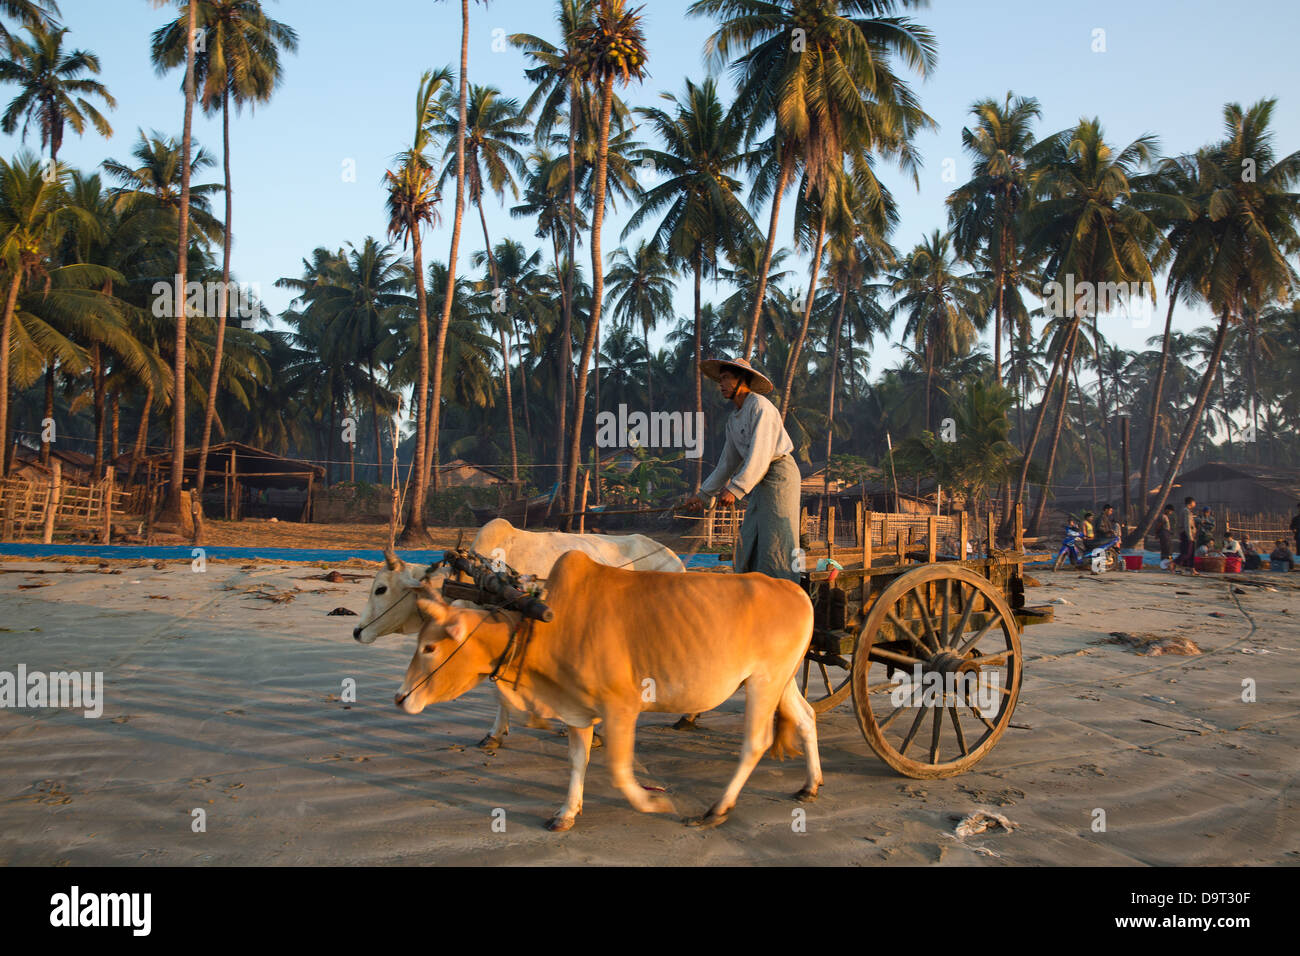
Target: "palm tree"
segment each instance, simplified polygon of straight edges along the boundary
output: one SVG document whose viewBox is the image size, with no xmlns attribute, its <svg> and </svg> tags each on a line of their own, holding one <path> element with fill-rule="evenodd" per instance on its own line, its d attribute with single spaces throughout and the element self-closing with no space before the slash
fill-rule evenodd
<svg viewBox="0 0 1300 956">
<path fill-rule="evenodd" d="M 280 50 L 297 51 L 297 34 L 292 28 L 267 16 L 259 0 L 200 0 L 198 17 L 204 43 L 194 63 L 195 81 L 201 88 L 199 95 L 203 111 L 210 115 L 220 110 L 222 118 L 225 210 L 221 292 L 218 297 L 216 343 L 200 441 L 196 488 L 203 489 L 206 478 L 207 455 L 216 406 L 229 304 L 230 267 L 233 205 L 230 157 L 230 108 L 232 100 L 236 108 L 269 102 L 282 77 Z M 186 56 L 187 38 L 185 18 L 180 18 L 156 30 L 151 39 L 151 60 L 160 71 L 178 66 Z"/>
<path fill-rule="evenodd" d="M 954 191 L 947 200 L 955 250 L 968 261 L 982 248 L 992 273 L 994 314 L 994 363 L 997 382 L 1002 382 L 1002 347 L 1004 306 L 1008 274 L 1018 259 L 1016 251 L 1019 216 L 1028 199 L 1029 173 L 1027 154 L 1034 143 L 1030 124 L 1042 114 L 1037 99 L 1016 97 L 1008 91 L 1003 104 L 989 98 L 976 102 L 969 111 L 979 119 L 975 129 L 963 128 L 962 145 L 975 161 L 971 180 Z"/>
<path fill-rule="evenodd" d="M 951 237 L 936 230 L 928 238 L 916 246 L 896 270 L 888 275 L 886 282 L 889 290 L 897 299 L 887 313 L 892 322 L 900 314 L 906 315 L 903 337 L 912 336 L 925 372 L 925 429 L 933 430 L 931 411 L 935 369 L 971 351 L 979 326 L 987 314 L 983 285 L 975 275 L 954 273 L 956 262 L 951 252 Z"/>
<path fill-rule="evenodd" d="M 675 285 L 671 278 L 672 271 L 666 256 L 654 243 L 642 240 L 631 254 L 622 246 L 614 252 L 607 276 L 614 320 L 630 329 L 637 325 L 641 327 L 646 364 L 647 409 L 654 409 L 652 374 L 650 367 L 651 352 L 648 340 L 649 332 L 663 319 L 670 318 L 673 313 L 672 298 Z"/>
<path fill-rule="evenodd" d="M 916 129 L 934 124 L 920 109 L 913 92 L 891 63 L 895 56 L 924 78 L 936 64 L 936 47 L 932 32 L 906 18 L 893 15 L 898 9 L 923 5 L 917 0 L 696 0 L 688 10 L 691 15 L 720 16 L 723 22 L 706 42 L 706 54 L 717 64 L 734 56 L 730 64 L 739 81 L 735 102 L 743 104 L 751 142 L 772 122 L 772 132 L 765 149 L 765 165 L 754 188 L 756 201 L 771 195 L 772 205 L 758 288 L 746 329 L 742 355 L 748 359 L 754 348 L 783 196 L 800 164 L 805 167 L 808 185 L 815 191 L 845 162 L 856 171 L 867 165 L 867 151 L 876 150 L 896 156 L 903 168 L 915 174 L 916 157 L 906 146 Z"/>
<path fill-rule="evenodd" d="M 615 79 L 624 84 L 644 78 L 647 55 L 639 8 L 628 10 L 624 0 L 599 0 L 592 19 L 576 33 L 575 42 L 587 79 L 601 91 L 591 228 L 592 306 L 585 333 L 576 384 L 573 423 L 569 438 L 569 451 L 566 461 L 566 512 L 572 514 L 574 508 L 588 372 L 600 323 L 604 279 L 601 238 L 606 202 L 610 124 L 614 97 L 613 90 Z M 564 526 L 569 527 L 572 518 L 566 518 Z"/>
<path fill-rule="evenodd" d="M 427 301 L 422 253 L 422 228 L 435 222 L 438 195 L 431 165 L 426 153 L 432 135 L 431 126 L 438 117 L 440 90 L 451 81 L 450 71 L 445 68 L 438 71 L 425 71 L 417 91 L 415 125 L 410 148 L 399 155 L 397 170 L 386 172 L 388 224 L 388 235 L 402 238 L 404 249 L 408 240 L 412 245 L 413 277 L 416 293 L 419 371 L 414 383 L 412 406 L 415 430 L 410 514 L 398 540 L 404 543 L 428 543 L 430 539 L 424 517 L 428 470 L 425 460 L 433 458 L 427 448 L 427 423 L 429 412 L 429 334 Z"/>
<path fill-rule="evenodd" d="M 1183 204 L 1159 190 L 1160 181 L 1140 171 L 1151 162 L 1156 143 L 1153 137 L 1143 136 L 1119 151 L 1106 142 L 1099 121 L 1092 118 L 1040 142 L 1030 153 L 1032 191 L 1036 199 L 1025 214 L 1026 255 L 1045 259 L 1044 274 L 1053 278 L 1060 302 L 1052 307 L 1067 319 L 1032 430 L 1026 444 L 1014 502 L 1022 500 L 1032 458 L 1054 388 L 1061 379 L 1061 400 L 1048 453 L 1049 467 L 1044 476 L 1044 490 L 1027 528 L 1034 533 L 1043 514 L 1055 451 L 1059 439 L 1080 320 L 1096 315 L 1096 292 L 1105 283 L 1139 283 L 1142 289 L 1153 290 L 1153 264 L 1158 264 L 1166 244 L 1152 215 L 1177 216 Z M 1064 302 L 1063 289 L 1075 288 L 1076 301 Z"/>
<path fill-rule="evenodd" d="M 103 84 L 83 74 L 99 75 L 100 65 L 97 55 L 85 50 L 63 51 L 62 40 L 69 30 L 32 24 L 27 26 L 30 42 L 11 36 L 7 39 L 8 55 L 0 61 L 0 81 L 16 84 L 20 90 L 0 118 L 0 130 L 12 134 L 22 119 L 22 136 L 24 140 L 30 123 L 36 122 L 40 130 L 42 148 L 49 147 L 51 163 L 57 163 L 66 123 L 79 135 L 84 135 L 88 120 L 102 136 L 111 137 L 112 127 L 87 97 L 99 97 L 111 108 L 117 103 Z"/>
<path fill-rule="evenodd" d="M 1192 196 L 1194 232 L 1183 247 L 1176 249 L 1172 268 L 1219 317 L 1218 328 L 1196 398 L 1186 420 L 1156 496 L 1132 534 L 1135 542 L 1143 539 L 1166 500 L 1204 412 L 1217 375 L 1229 327 L 1240 322 L 1248 309 L 1260 310 L 1273 301 L 1286 302 L 1299 279 L 1288 258 L 1300 251 L 1300 197 L 1292 190 L 1300 178 L 1300 151 L 1276 159 L 1269 126 L 1276 100 L 1266 98 L 1245 109 L 1233 102 L 1223 108 L 1224 139 L 1213 147 L 1199 151 L 1195 159 L 1200 190 Z"/>
<path fill-rule="evenodd" d="M 6 16 L 16 18 L 22 25 L 49 30 L 55 27 L 54 17 L 61 14 L 56 0 L 0 0 L 0 48 L 8 49 L 14 37 L 2 18 Z"/>
<path fill-rule="evenodd" d="M 185 451 L 186 401 L 186 345 L 187 327 L 185 287 L 188 274 L 190 212 L 192 129 L 193 112 L 196 96 L 195 69 L 198 0 L 175 0 L 186 6 L 186 65 L 184 85 L 184 113 L 180 170 L 181 176 L 181 192 L 178 217 L 177 268 L 174 278 L 174 313 L 176 320 L 175 337 L 172 454 L 169 489 L 164 511 L 179 524 Z M 156 7 L 168 5 L 171 0 L 152 0 Z"/>
<path fill-rule="evenodd" d="M 558 0 L 555 20 L 565 46 L 559 47 L 531 34 L 514 34 L 510 38 L 511 43 L 521 48 L 536 65 L 525 71 L 525 75 L 536 87 L 522 109 L 527 117 L 540 105 L 535 135 L 540 145 L 550 137 L 554 124 L 563 111 L 568 113 L 567 160 L 563 168 L 567 184 L 567 272 L 561 282 L 563 329 L 561 333 L 561 367 L 558 424 L 558 436 L 560 475 L 564 475 L 564 461 L 569 380 L 572 368 L 572 323 L 576 284 L 575 242 L 581 227 L 576 202 L 576 154 L 578 134 L 589 98 L 583 95 L 588 75 L 579 36 L 592 22 L 595 0 Z"/>
<path fill-rule="evenodd" d="M 45 271 L 47 254 L 69 214 L 64 198 L 65 173 L 61 167 L 55 166 L 55 177 L 44 176 L 41 164 L 33 155 L 23 152 L 11 162 L 0 159 L 0 258 L 8 283 L 0 326 L 0 433 L 5 443 L 0 458 L 0 478 L 6 475 L 11 449 L 9 438 L 9 378 L 12 329 L 19 296 L 25 282 L 39 276 Z"/>
<path fill-rule="evenodd" d="M 473 85 L 470 90 L 465 120 L 464 165 L 469 200 L 478 210 L 484 238 L 484 246 L 494 297 L 501 286 L 483 207 L 484 181 L 498 197 L 503 197 L 506 187 L 518 199 L 518 186 L 514 175 L 523 171 L 524 159 L 516 148 L 525 144 L 529 138 L 520 130 L 528 124 L 516 100 L 503 97 L 495 87 Z M 498 325 L 503 361 L 503 372 L 507 403 L 507 418 L 510 446 L 512 482 L 518 482 L 518 457 L 514 421 L 510 352 L 506 340 L 505 323 Z M 449 141 L 439 185 L 443 184 L 453 171 L 454 149 Z M 434 133 L 451 140 L 452 126 L 445 121 L 434 126 Z M 451 110 L 449 90 L 442 105 L 442 114 L 449 117 Z M 497 302 L 509 309 L 505 301 L 494 298 L 494 307 Z"/>
<path fill-rule="evenodd" d="M 736 177 L 747 157 L 743 151 L 744 125 L 739 112 L 724 110 L 712 77 L 698 85 L 687 79 L 683 97 L 662 94 L 676 108 L 671 115 L 662 109 L 638 107 L 636 112 L 649 123 L 665 146 L 662 150 L 646 149 L 641 152 L 642 161 L 649 159 L 662 179 L 647 191 L 623 232 L 624 238 L 653 214 L 664 212 L 653 238 L 657 245 L 679 261 L 690 264 L 694 280 L 694 328 L 693 377 L 696 415 L 702 414 L 701 347 L 701 282 L 706 272 L 716 276 L 719 253 L 758 243 L 757 229 L 738 195 L 742 184 Z M 695 461 L 694 491 L 702 478 L 703 458 Z"/>
<path fill-rule="evenodd" d="M 455 277 L 457 272 L 459 246 L 465 205 L 467 108 L 468 90 L 469 9 L 468 0 L 461 0 L 461 17 L 462 23 L 458 110 L 455 143 L 456 165 L 456 199 L 448 264 L 448 275 Z M 450 325 L 456 281 L 447 281 L 434 351 L 433 366 L 432 401 L 427 422 L 420 422 L 428 434 L 425 440 L 432 491 L 438 492 L 439 429 L 445 350 Z"/>
<path fill-rule="evenodd" d="M 103 161 L 100 166 L 119 184 L 111 190 L 114 198 L 133 207 L 150 209 L 159 221 L 157 227 L 175 229 L 179 221 L 183 180 L 181 147 L 177 142 L 153 130 L 148 136 L 141 129 L 131 154 L 134 166 L 111 158 Z M 223 238 L 223 224 L 211 212 L 212 196 L 221 191 L 223 186 L 214 183 L 196 184 L 192 182 L 194 176 L 215 165 L 213 158 L 201 146 L 193 149 L 188 165 L 191 182 L 188 210 L 188 221 L 199 239 L 208 244 Z"/>
</svg>

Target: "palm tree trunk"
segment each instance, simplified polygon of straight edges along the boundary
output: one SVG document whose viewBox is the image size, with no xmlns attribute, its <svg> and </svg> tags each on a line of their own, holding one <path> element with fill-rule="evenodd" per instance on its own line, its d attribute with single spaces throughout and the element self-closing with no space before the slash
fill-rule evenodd
<svg viewBox="0 0 1300 956">
<path fill-rule="evenodd" d="M 847 286 L 840 291 L 840 302 L 831 337 L 828 400 L 828 423 L 827 427 L 824 481 L 824 494 L 829 498 L 830 467 L 835 407 L 835 391 L 840 334 L 847 301 Z"/>
<path fill-rule="evenodd" d="M 225 195 L 225 215 L 223 245 L 222 286 L 219 298 L 216 338 L 210 381 L 206 398 L 203 429 L 201 434 L 196 487 L 201 490 L 205 483 L 208 452 L 222 365 L 226 324 L 229 313 L 229 288 L 231 268 L 231 244 L 232 195 L 230 155 L 229 108 L 229 83 L 222 90 L 224 191 Z"/>
<path fill-rule="evenodd" d="M 783 423 L 789 410 L 795 379 L 799 365 L 799 360 L 809 325 L 816 292 L 816 285 L 820 269 L 827 217 L 827 212 L 823 209 L 819 219 L 815 241 L 810 281 L 805 303 L 800 331 L 793 345 L 786 368 L 785 382 L 780 410 Z"/>
<path fill-rule="evenodd" d="M 439 451 L 440 401 L 444 368 L 446 338 L 448 334 L 455 291 L 459 244 L 463 220 L 465 180 L 465 126 L 467 102 L 468 44 L 469 19 L 468 0 L 461 0 L 462 16 L 461 66 L 459 82 L 459 106 L 456 151 L 456 203 L 448 264 L 447 283 L 434 353 L 433 386 L 433 398 L 428 419 L 428 434 L 426 445 L 432 475 L 431 488 L 436 493 L 439 489 L 438 473 Z"/>
<path fill-rule="evenodd" d="M 140 460 L 144 457 L 147 447 L 148 424 L 151 413 L 154 389 L 151 379 L 146 386 L 146 397 L 142 407 L 140 421 L 136 439 L 133 447 L 126 480 L 128 485 L 132 482 Z"/>
<path fill-rule="evenodd" d="M 1035 416 L 1035 423 L 1023 453 L 1022 465 L 1012 506 L 1023 501 L 1024 493 L 1031 461 L 1035 447 L 1040 436 L 1047 409 L 1050 404 L 1051 393 L 1056 383 L 1065 351 L 1064 344 L 1071 340 L 1079 320 L 1075 317 L 1064 335 L 1062 348 L 1057 354 L 1038 410 Z M 1005 531 L 1010 518 L 1010 513 L 1003 516 L 1003 530 Z"/>
<path fill-rule="evenodd" d="M 1150 471 L 1153 459 L 1165 378 L 1171 345 L 1172 317 L 1179 289 L 1176 285 L 1171 291 L 1164 332 L 1160 361 L 1154 386 L 1147 440 L 1140 464 L 1141 483 L 1139 493 L 1141 508 L 1146 509 L 1150 499 L 1149 485 Z M 1133 547 L 1133 541 L 1125 541 L 1126 546 Z"/>
<path fill-rule="evenodd" d="M 426 289 L 422 258 L 421 224 L 417 222 L 412 227 L 412 255 L 417 298 L 417 322 L 419 357 L 417 381 L 412 394 L 412 423 L 414 430 L 413 468 L 407 479 L 414 484 L 410 492 L 410 511 L 404 527 L 397 540 L 402 544 L 426 543 L 430 540 L 424 518 L 427 482 L 426 455 L 426 423 L 429 409 L 430 343 Z"/>
<path fill-rule="evenodd" d="M 109 462 L 115 464 L 119 454 L 120 396 L 118 392 L 114 391 L 109 398 L 110 410 L 110 427 Z"/>
<path fill-rule="evenodd" d="M 754 306 L 744 338 L 742 349 L 742 357 L 748 362 L 754 349 L 759 321 L 761 315 L 773 252 L 782 198 L 793 171 L 793 156 L 787 151 L 782 149 L 783 156 L 773 197 L 768 230 L 758 277 L 758 287 Z"/>
<path fill-rule="evenodd" d="M 1070 376 L 1073 366 L 1074 348 L 1080 322 L 1076 319 L 1070 327 L 1070 333 L 1063 350 L 1063 360 L 1062 391 L 1049 447 L 1042 489 L 1038 502 L 1027 530 L 1029 534 L 1036 535 L 1045 511 L 1046 502 L 1050 489 L 1055 457 L 1059 444 L 1068 398 Z"/>
<path fill-rule="evenodd" d="M 518 485 L 518 462 L 511 379 L 511 356 L 503 325 L 499 330 L 503 361 L 504 381 L 507 405 L 507 418 L 511 460 L 511 479 L 513 484 Z M 477 203 L 484 239 L 486 252 L 493 289 L 494 302 L 499 288 L 498 271 L 489 236 L 484 212 L 480 196 Z"/>
<path fill-rule="evenodd" d="M 189 0 L 188 13 L 185 101 L 182 144 L 181 192 L 179 209 L 177 274 L 175 280 L 175 318 L 176 322 L 174 367 L 172 456 L 168 497 L 164 512 L 180 524 L 180 493 L 182 489 L 186 438 L 186 403 L 187 323 L 185 287 L 188 271 L 189 209 L 191 186 L 192 125 L 195 96 L 195 45 L 197 1 Z"/>
<path fill-rule="evenodd" d="M 0 448 L 0 477 L 7 476 L 10 457 L 12 453 L 10 439 L 10 392 L 9 359 L 11 332 L 21 281 L 21 272 L 16 271 L 11 278 L 5 302 L 3 316 L 0 320 L 0 436 L 3 440 L 3 448 Z"/>
<path fill-rule="evenodd" d="M 702 252 L 698 246 L 693 256 L 694 274 L 694 368 L 693 372 L 696 424 L 703 424 L 702 402 L 702 379 L 701 364 L 702 358 L 701 307 Z M 703 444 L 704 438 L 702 428 L 697 435 L 697 440 L 700 444 L 700 455 L 695 461 L 692 493 L 697 495 L 702 482 L 703 460 Z"/>
<path fill-rule="evenodd" d="M 565 511 L 570 514 L 574 511 L 578 464 L 581 452 L 581 439 L 588 371 L 596 341 L 602 307 L 604 277 L 601 240 L 601 229 L 604 217 L 607 179 L 608 141 L 613 95 L 613 78 L 608 76 L 602 84 L 602 99 L 594 189 L 594 205 L 591 224 L 592 297 L 591 312 L 585 333 L 575 389 L 574 410 L 566 468 Z M 564 530 L 570 529 L 572 518 L 564 518 Z"/>
<path fill-rule="evenodd" d="M 367 354 L 367 374 L 369 381 L 369 387 L 376 456 L 376 484 L 383 484 L 382 437 L 377 397 L 377 383 L 374 368 L 374 362 L 373 349 Z"/>
<path fill-rule="evenodd" d="M 1078 375 L 1078 368 L 1076 363 L 1073 373 L 1076 400 L 1079 411 L 1079 420 L 1080 426 L 1083 431 L 1082 443 L 1084 444 L 1087 458 L 1088 475 L 1092 485 L 1093 499 L 1094 503 L 1098 503 L 1097 484 L 1097 474 L 1095 466 L 1092 443 L 1088 438 L 1086 431 L 1086 406 Z"/>
<path fill-rule="evenodd" d="M 560 382 L 558 434 L 557 477 L 561 482 L 561 501 L 570 502 L 574 494 L 567 483 L 568 473 L 565 465 L 568 446 L 568 417 L 571 391 L 576 396 L 572 379 L 574 372 L 572 350 L 572 325 L 576 294 L 576 143 L 578 124 L 578 108 L 579 84 L 575 76 L 571 80 L 569 93 L 568 182 L 567 209 L 568 213 L 567 254 L 567 294 L 563 300 L 563 328 L 561 342 L 561 360 L 563 371 Z M 581 421 L 581 410 L 574 412 L 575 420 Z"/>
<path fill-rule="evenodd" d="M 643 326 L 643 341 L 646 353 L 647 397 L 647 410 L 653 410 L 654 406 L 652 380 L 652 369 L 653 363 L 648 340 L 648 326 Z"/>
<path fill-rule="evenodd" d="M 91 479 L 96 480 L 103 475 L 104 468 L 104 436 L 106 421 L 106 394 L 101 347 L 99 343 L 95 343 L 91 352 L 93 400 L 94 408 L 94 454 Z"/>
<path fill-rule="evenodd" d="M 45 440 L 45 423 L 52 423 L 54 419 L 55 377 L 57 360 L 52 359 L 47 362 L 44 378 L 44 399 L 40 461 L 42 465 L 48 466 L 51 452 L 51 443 Z"/>
<path fill-rule="evenodd" d="M 1150 530 L 1169 494 L 1176 476 L 1198 427 L 1206 406 L 1211 389 L 1218 372 L 1230 323 L 1231 313 L 1225 312 L 1221 319 L 1211 355 L 1207 366 L 1193 407 L 1188 415 L 1177 446 L 1170 461 L 1155 500 L 1147 509 L 1132 536 L 1133 541 L 1142 541 Z"/>
</svg>

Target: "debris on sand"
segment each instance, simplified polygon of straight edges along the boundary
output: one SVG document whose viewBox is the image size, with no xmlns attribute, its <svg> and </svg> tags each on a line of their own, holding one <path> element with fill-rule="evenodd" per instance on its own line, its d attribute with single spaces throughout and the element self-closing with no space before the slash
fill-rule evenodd
<svg viewBox="0 0 1300 956">
<path fill-rule="evenodd" d="M 291 590 L 278 591 L 266 585 L 259 585 L 254 587 L 244 589 L 243 593 L 254 598 L 269 601 L 276 604 L 284 604 L 293 601 L 299 591 L 296 587 Z"/>
<path fill-rule="evenodd" d="M 1023 574 L 1022 577 L 1025 587 L 1038 587 L 1042 586 L 1041 581 L 1027 574 Z"/>
<path fill-rule="evenodd" d="M 1189 656 L 1201 655 L 1202 651 L 1196 643 L 1185 637 L 1169 635 L 1161 635 L 1144 632 L 1110 632 L 1110 638 L 1103 643 L 1123 645 L 1130 647 L 1138 654 L 1144 656 L 1176 655 Z"/>
<path fill-rule="evenodd" d="M 357 616 L 356 612 L 355 612 L 343 607 L 339 607 L 327 613 L 327 616 Z"/>
<path fill-rule="evenodd" d="M 977 810 L 961 818 L 954 831 L 957 839 L 962 839 L 996 829 L 1002 829 L 1008 832 L 1013 831 L 1020 826 L 1003 815 L 990 810 Z"/>
<path fill-rule="evenodd" d="M 343 573 L 337 570 L 332 570 L 327 573 L 319 575 L 311 575 L 298 578 L 300 580 L 315 580 L 324 581 L 332 583 L 352 583 L 369 579 L 370 575 L 350 573 Z"/>
</svg>

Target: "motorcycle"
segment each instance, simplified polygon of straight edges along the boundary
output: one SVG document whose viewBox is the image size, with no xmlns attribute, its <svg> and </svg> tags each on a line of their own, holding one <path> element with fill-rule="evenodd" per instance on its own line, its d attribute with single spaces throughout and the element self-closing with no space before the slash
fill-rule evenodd
<svg viewBox="0 0 1300 956">
<path fill-rule="evenodd" d="M 1059 571 L 1064 560 L 1068 559 L 1071 566 L 1078 566 L 1081 560 L 1084 536 L 1081 530 L 1072 526 L 1067 526 L 1065 530 L 1065 536 L 1054 562 L 1052 571 Z"/>
<path fill-rule="evenodd" d="M 1100 544 L 1084 553 L 1085 538 L 1081 530 L 1074 527 L 1066 527 L 1064 539 L 1053 564 L 1053 571 L 1059 571 L 1067 558 L 1071 566 L 1079 568 L 1087 558 L 1093 573 L 1100 573 L 1111 570 L 1124 570 L 1125 566 L 1120 553 L 1120 538 L 1118 533 L 1108 541 Z"/>
</svg>

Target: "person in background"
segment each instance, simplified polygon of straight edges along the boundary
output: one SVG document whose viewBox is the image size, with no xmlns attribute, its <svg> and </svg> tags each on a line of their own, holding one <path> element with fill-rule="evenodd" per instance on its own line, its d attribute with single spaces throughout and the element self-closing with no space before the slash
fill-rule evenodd
<svg viewBox="0 0 1300 956">
<path fill-rule="evenodd" d="M 1296 563 L 1294 555 L 1288 547 L 1285 539 L 1279 539 L 1275 542 L 1276 547 L 1270 554 L 1270 568 L 1274 571 L 1291 571 Z"/>
<path fill-rule="evenodd" d="M 1172 537 L 1172 528 L 1175 516 L 1175 509 L 1173 505 L 1166 505 L 1157 523 L 1157 534 L 1160 546 L 1160 567 L 1177 574 L 1173 560 Z"/>
<path fill-rule="evenodd" d="M 1300 553 L 1300 503 L 1297 503 L 1297 513 L 1292 519 L 1289 526 L 1293 534 L 1295 541 L 1295 547 L 1296 553 Z"/>
<path fill-rule="evenodd" d="M 1187 496 L 1180 522 L 1180 554 L 1178 562 L 1194 576 L 1199 576 L 1199 572 L 1195 568 L 1196 514 L 1194 497 Z"/>
<path fill-rule="evenodd" d="M 1196 545 L 1207 547 L 1207 551 L 1214 549 L 1215 539 L 1216 520 L 1208 504 L 1201 509 L 1201 515 L 1196 521 Z"/>
<path fill-rule="evenodd" d="M 1242 534 L 1241 543 L 1243 551 L 1243 570 L 1250 571 L 1262 568 L 1262 556 L 1249 539 L 1248 535 Z"/>
<path fill-rule="evenodd" d="M 1225 557 L 1236 557 L 1244 559 L 1244 552 L 1239 542 L 1228 532 L 1225 535 L 1221 551 Z"/>
<path fill-rule="evenodd" d="M 1082 518 L 1081 526 L 1084 536 L 1086 549 L 1090 549 L 1094 546 L 1090 543 L 1095 536 L 1094 527 L 1094 513 L 1090 511 L 1085 511 Z"/>
</svg>

